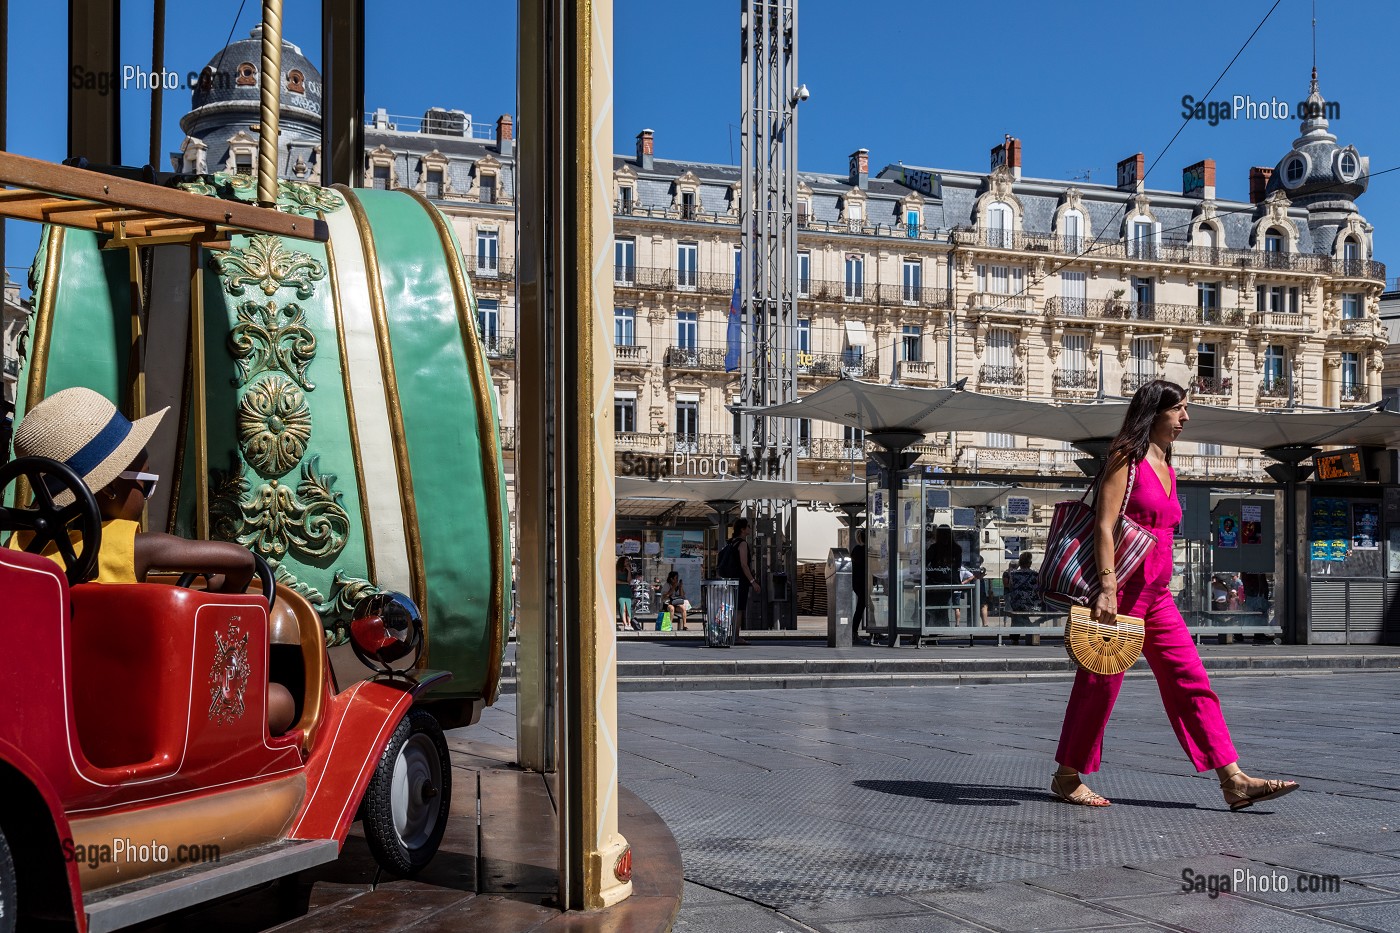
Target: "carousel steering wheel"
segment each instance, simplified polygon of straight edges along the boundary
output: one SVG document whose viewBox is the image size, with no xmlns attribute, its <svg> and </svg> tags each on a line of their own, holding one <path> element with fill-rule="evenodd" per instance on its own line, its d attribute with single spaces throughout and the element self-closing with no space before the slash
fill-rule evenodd
<svg viewBox="0 0 1400 933">
<path fill-rule="evenodd" d="M 28 507 L 0 505 L 0 532 L 33 532 L 33 538 L 24 550 L 39 555 L 48 545 L 54 545 L 64 564 L 66 577 L 70 586 L 87 581 L 96 571 L 101 543 L 101 514 L 95 497 L 81 477 L 65 463 L 42 457 L 21 457 L 0 468 L 0 494 L 21 476 L 26 480 L 33 494 L 33 501 Z M 55 503 L 65 492 L 74 500 L 63 507 Z M 78 532 L 79 542 L 73 542 L 72 532 Z M 75 543 L 81 544 L 81 554 L 77 550 Z"/>
<path fill-rule="evenodd" d="M 256 575 L 262 590 L 262 594 L 267 601 L 269 610 L 274 606 L 276 598 L 276 586 L 274 572 L 270 564 L 256 552 L 250 552 L 254 558 Z M 178 586 L 187 588 L 191 586 L 196 579 L 202 577 L 208 580 L 211 574 L 188 572 L 181 575 L 177 582 Z"/>
</svg>

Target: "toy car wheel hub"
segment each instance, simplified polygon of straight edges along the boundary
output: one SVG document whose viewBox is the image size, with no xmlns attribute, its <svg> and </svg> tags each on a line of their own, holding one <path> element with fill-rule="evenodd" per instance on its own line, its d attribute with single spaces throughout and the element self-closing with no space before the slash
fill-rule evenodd
<svg viewBox="0 0 1400 933">
<path fill-rule="evenodd" d="M 392 813 L 395 828 L 404 845 L 410 848 L 421 846 L 431 834 L 436 824 L 441 802 L 440 788 L 442 763 L 432 742 L 428 737 L 420 734 L 412 737 L 405 743 L 395 763 L 392 785 Z"/>
</svg>

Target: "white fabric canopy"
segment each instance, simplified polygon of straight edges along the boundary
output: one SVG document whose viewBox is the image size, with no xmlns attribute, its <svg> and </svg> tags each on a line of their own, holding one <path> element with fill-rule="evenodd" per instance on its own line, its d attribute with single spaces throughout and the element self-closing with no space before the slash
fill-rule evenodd
<svg viewBox="0 0 1400 933">
<path fill-rule="evenodd" d="M 768 499 L 819 502 L 835 504 L 864 503 L 866 499 L 866 485 L 862 482 L 794 482 L 754 479 L 710 480 L 667 477 L 652 481 L 644 477 L 621 476 L 616 479 L 616 492 L 618 499 L 651 499 L 702 503 L 721 501 L 739 502 Z"/>
<path fill-rule="evenodd" d="M 865 347 L 868 343 L 868 338 L 864 323 L 860 321 L 848 320 L 844 323 L 848 344 L 853 347 Z"/>
</svg>

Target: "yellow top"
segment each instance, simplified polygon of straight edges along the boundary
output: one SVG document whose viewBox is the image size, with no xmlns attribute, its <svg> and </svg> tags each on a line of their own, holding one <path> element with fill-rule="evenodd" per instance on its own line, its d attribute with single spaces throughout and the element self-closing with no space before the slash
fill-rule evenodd
<svg viewBox="0 0 1400 933">
<path fill-rule="evenodd" d="M 134 560 L 134 539 L 139 530 L 139 523 L 130 520 L 114 519 L 102 523 L 102 536 L 98 564 L 98 572 L 94 582 L 103 583 L 136 583 Z M 25 546 L 32 537 L 32 532 L 20 531 L 11 536 L 6 546 L 14 550 L 24 550 Z M 42 553 L 66 570 L 65 564 L 54 545 L 50 544 Z M 76 531 L 70 534 L 76 555 L 82 553 L 81 537 Z"/>
</svg>

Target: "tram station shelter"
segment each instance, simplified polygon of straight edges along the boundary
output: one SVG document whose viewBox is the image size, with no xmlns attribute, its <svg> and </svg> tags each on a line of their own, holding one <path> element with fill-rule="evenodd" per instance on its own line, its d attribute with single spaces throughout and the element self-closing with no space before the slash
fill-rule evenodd
<svg viewBox="0 0 1400 933">
<path fill-rule="evenodd" d="M 1249 411 L 1192 404 L 1187 431 L 1192 441 L 1254 447 L 1276 462 L 1265 469 L 1273 482 L 1178 481 L 1184 517 L 1175 542 L 1173 588 L 1189 626 L 1198 635 L 1260 635 L 1306 644 L 1400 643 L 1400 478 L 1395 451 L 1400 447 L 1400 414 L 1377 409 Z M 952 526 L 968 564 L 997 567 L 1022 550 L 1031 550 L 1037 567 L 1055 500 L 1081 495 L 1122 422 L 1128 403 L 1120 398 L 1066 405 L 948 388 L 922 388 L 842 380 L 794 402 L 755 411 L 764 415 L 825 420 L 860 429 L 877 446 L 869 472 L 871 635 L 898 644 L 904 639 L 998 628 L 965 611 L 954 625 L 946 600 L 930 589 L 925 556 L 939 525 Z M 1083 480 L 1047 475 L 930 472 L 913 462 L 928 433 L 979 429 L 1062 441 L 1082 451 Z M 988 482 L 1009 484 L 976 509 L 976 516 L 959 515 L 953 491 Z M 1018 616 L 1008 633 L 1030 624 L 1043 634 L 1059 632 L 1048 618 Z"/>
</svg>

